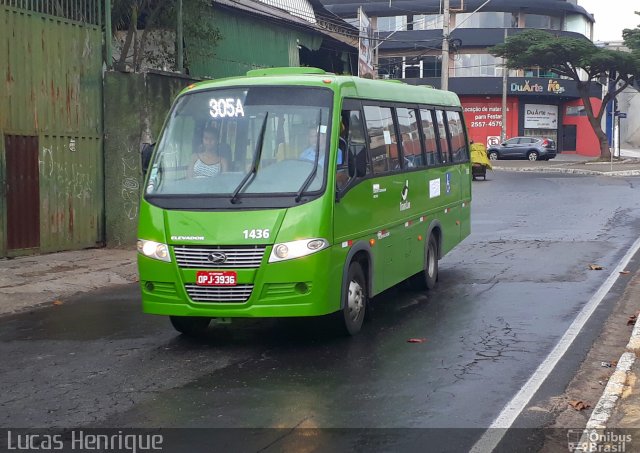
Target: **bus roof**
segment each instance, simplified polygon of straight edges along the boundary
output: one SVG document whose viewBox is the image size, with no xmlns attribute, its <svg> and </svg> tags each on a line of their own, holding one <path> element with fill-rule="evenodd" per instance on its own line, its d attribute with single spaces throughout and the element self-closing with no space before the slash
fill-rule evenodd
<svg viewBox="0 0 640 453">
<path fill-rule="evenodd" d="M 283 67 L 281 68 L 268 68 L 249 71 L 246 76 L 241 76 L 205 81 L 194 84 L 185 89 L 182 93 L 217 88 L 254 85 L 299 85 L 328 87 L 346 97 L 376 100 L 449 106 L 461 106 L 458 96 L 453 92 L 438 90 L 428 86 L 421 86 L 409 85 L 397 80 L 374 80 L 351 76 L 344 76 L 326 72 L 321 69 L 305 67 Z"/>
</svg>

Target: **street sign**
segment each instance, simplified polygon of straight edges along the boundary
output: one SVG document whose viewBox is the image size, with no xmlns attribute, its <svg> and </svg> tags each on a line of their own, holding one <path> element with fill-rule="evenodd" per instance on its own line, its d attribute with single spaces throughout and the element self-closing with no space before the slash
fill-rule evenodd
<svg viewBox="0 0 640 453">
<path fill-rule="evenodd" d="M 614 114 L 620 118 L 627 118 L 627 113 L 625 112 L 617 112 Z"/>
</svg>

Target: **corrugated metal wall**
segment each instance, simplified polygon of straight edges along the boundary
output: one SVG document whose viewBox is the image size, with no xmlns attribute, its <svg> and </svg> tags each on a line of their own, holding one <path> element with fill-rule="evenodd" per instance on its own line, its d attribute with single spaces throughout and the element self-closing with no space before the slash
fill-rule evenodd
<svg viewBox="0 0 640 453">
<path fill-rule="evenodd" d="M 103 190 L 101 41 L 99 0 L 67 1 L 30 1 L 0 0 L 0 72 L 2 79 L 0 86 L 0 135 L 27 136 L 38 136 L 38 155 L 40 222 L 40 243 L 35 252 L 47 252 L 95 246 L 103 238 Z M 0 191 L 0 256 L 20 254 L 21 250 L 10 250 L 7 246 L 7 187 Z M 0 180 L 6 180 L 5 141 L 0 139 Z M 49 5 L 57 5 L 47 14 Z"/>
<path fill-rule="evenodd" d="M 218 41 L 215 47 L 215 54 L 213 58 L 201 58 L 188 52 L 190 75 L 197 77 L 211 77 L 218 78 L 241 75 L 252 69 L 268 67 L 295 66 L 300 66 L 298 44 L 313 50 L 318 49 L 322 41 L 322 37 L 296 29 L 285 27 L 269 21 L 240 12 L 231 12 L 225 9 L 215 8 L 213 15 L 214 24 L 219 30 L 223 39 Z M 187 53 L 189 45 L 197 47 L 198 43 L 190 42 L 187 35 Z"/>
</svg>

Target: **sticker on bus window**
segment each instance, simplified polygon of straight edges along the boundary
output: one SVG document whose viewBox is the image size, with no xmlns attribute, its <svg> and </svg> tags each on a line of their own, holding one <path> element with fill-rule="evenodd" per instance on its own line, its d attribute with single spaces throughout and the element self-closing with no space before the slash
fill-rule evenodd
<svg viewBox="0 0 640 453">
<path fill-rule="evenodd" d="M 244 109 L 241 100 L 237 98 L 228 98 L 224 99 L 210 99 L 209 104 L 209 112 L 212 118 L 237 117 L 244 117 Z"/>
<path fill-rule="evenodd" d="M 384 130 L 383 132 L 384 138 L 384 143 L 388 145 L 392 144 L 391 136 L 389 131 Z"/>
<path fill-rule="evenodd" d="M 327 126 L 325 125 L 320 125 L 320 133 L 325 134 L 326 134 L 327 130 Z"/>
<path fill-rule="evenodd" d="M 430 198 L 434 198 L 440 196 L 441 192 L 441 186 L 440 179 L 429 180 L 429 194 Z"/>
</svg>

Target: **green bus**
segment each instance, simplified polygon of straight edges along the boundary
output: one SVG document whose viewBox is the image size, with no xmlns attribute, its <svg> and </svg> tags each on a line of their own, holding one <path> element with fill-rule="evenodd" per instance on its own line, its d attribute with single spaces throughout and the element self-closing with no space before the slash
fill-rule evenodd
<svg viewBox="0 0 640 453">
<path fill-rule="evenodd" d="M 396 82 L 335 75 L 316 68 L 274 68 L 249 71 L 246 76 L 197 83 L 183 90 L 176 98 L 147 168 L 139 215 L 138 264 L 144 312 L 169 316 L 174 327 L 183 334 L 194 335 L 206 330 L 212 318 L 333 316 L 344 331 L 352 335 L 360 331 L 369 298 L 407 279 L 424 288 L 433 288 L 438 276 L 438 260 L 470 233 L 471 176 L 466 130 L 459 98 L 454 93 Z"/>
</svg>

